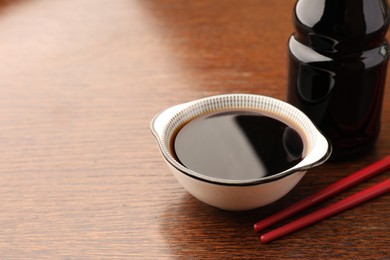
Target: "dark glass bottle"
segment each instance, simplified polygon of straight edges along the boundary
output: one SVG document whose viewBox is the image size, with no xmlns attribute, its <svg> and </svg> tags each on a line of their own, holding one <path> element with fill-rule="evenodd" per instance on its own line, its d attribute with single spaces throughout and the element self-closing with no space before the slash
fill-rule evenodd
<svg viewBox="0 0 390 260">
<path fill-rule="evenodd" d="M 296 31 L 289 39 L 289 67 L 287 97 L 289 102 L 305 112 L 329 139 L 333 147 L 333 159 L 346 159 L 360 154 L 369 150 L 377 140 L 380 130 L 380 121 L 388 59 L 388 44 L 385 38 L 389 25 L 389 8 L 386 0 L 298 0 L 295 6 L 293 19 Z"/>
</svg>

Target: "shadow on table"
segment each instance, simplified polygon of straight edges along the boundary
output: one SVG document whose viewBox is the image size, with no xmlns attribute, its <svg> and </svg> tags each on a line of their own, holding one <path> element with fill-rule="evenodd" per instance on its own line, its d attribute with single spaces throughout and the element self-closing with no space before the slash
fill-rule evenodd
<svg viewBox="0 0 390 260">
<path fill-rule="evenodd" d="M 207 205 L 197 200 L 190 195 L 186 194 L 174 204 L 169 204 L 161 215 L 160 224 L 160 232 L 168 245 L 170 250 L 173 255 L 182 256 L 195 256 L 201 259 L 206 256 L 213 254 L 217 255 L 223 252 L 228 252 L 233 253 L 240 248 L 244 247 L 242 243 L 251 243 L 258 238 L 252 231 L 248 220 L 253 213 L 247 213 L 229 212 L 217 209 Z"/>
<path fill-rule="evenodd" d="M 33 1 L 34 0 L 0 0 L 0 12 L 9 7 Z"/>
<path fill-rule="evenodd" d="M 253 228 L 253 224 L 259 220 L 289 205 L 295 200 L 306 193 L 298 190 L 293 192 L 288 196 L 270 205 L 254 210 L 242 212 L 233 212 L 221 210 L 207 205 L 199 201 L 188 194 L 183 195 L 177 202 L 173 202 L 167 205 L 160 217 L 160 226 L 159 231 L 167 244 L 172 255 L 189 257 L 194 256 L 204 259 L 212 255 L 216 257 L 226 257 L 227 253 L 231 258 L 239 258 L 251 256 L 258 256 L 261 251 L 261 247 L 266 246 L 259 242 L 259 235 L 254 233 Z M 267 250 L 277 250 L 278 244 L 273 245 L 268 245 Z"/>
</svg>

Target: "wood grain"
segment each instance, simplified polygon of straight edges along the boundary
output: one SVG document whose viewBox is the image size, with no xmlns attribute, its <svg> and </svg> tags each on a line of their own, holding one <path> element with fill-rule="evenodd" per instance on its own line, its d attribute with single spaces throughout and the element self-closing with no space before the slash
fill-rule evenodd
<svg viewBox="0 0 390 260">
<path fill-rule="evenodd" d="M 172 176 L 161 158 L 156 143 L 149 130 L 149 122 L 156 113 L 168 106 L 213 94 L 240 92 L 262 94 L 284 99 L 287 69 L 287 38 L 292 33 L 291 14 L 294 0 L 200 1 L 73 0 L 63 1 L 37 0 L 0 1 L 0 206 L 0 259 L 222 259 L 266 258 L 285 259 L 388 259 L 390 255 L 390 201 L 387 195 L 267 245 L 260 244 L 251 227 L 255 222 L 378 159 L 390 153 L 390 92 L 385 93 L 381 134 L 376 148 L 369 154 L 353 161 L 326 164 L 310 172 L 288 196 L 270 206 L 247 212 L 226 212 L 205 205 L 188 195 Z M 390 172 L 385 173 L 324 203 L 337 200 L 389 177 Z"/>
</svg>

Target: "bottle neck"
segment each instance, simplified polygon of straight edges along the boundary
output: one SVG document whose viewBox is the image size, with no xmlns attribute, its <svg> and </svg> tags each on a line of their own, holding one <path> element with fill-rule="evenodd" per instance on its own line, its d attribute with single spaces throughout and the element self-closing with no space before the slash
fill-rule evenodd
<svg viewBox="0 0 390 260">
<path fill-rule="evenodd" d="M 389 8 L 386 0 L 298 0 L 295 7 L 293 17 L 296 30 L 296 37 L 300 42 L 313 48 L 327 52 L 334 52 L 341 51 L 354 52 L 373 48 L 379 45 L 383 42 L 389 26 Z"/>
</svg>

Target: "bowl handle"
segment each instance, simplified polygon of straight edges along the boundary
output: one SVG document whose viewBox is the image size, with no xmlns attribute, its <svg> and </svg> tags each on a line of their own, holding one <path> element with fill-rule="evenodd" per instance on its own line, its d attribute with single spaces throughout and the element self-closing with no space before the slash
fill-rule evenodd
<svg viewBox="0 0 390 260">
<path fill-rule="evenodd" d="M 311 151 L 310 150 L 308 154 L 302 161 L 302 162 L 297 165 L 298 170 L 307 170 L 311 168 L 313 168 L 324 163 L 324 162 L 328 160 L 332 152 L 332 147 L 330 143 L 325 136 L 323 136 L 317 129 L 316 138 L 316 142 L 314 146 Z"/>
<path fill-rule="evenodd" d="M 164 128 L 175 115 L 181 110 L 185 107 L 189 105 L 187 104 L 192 102 L 187 102 L 189 103 L 185 103 L 173 106 L 166 109 L 157 114 L 152 120 L 150 124 L 150 128 L 154 136 L 160 141 L 161 141 L 164 133 Z"/>
</svg>

